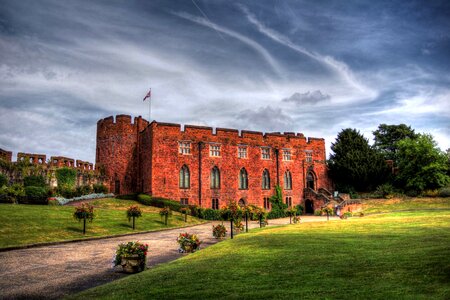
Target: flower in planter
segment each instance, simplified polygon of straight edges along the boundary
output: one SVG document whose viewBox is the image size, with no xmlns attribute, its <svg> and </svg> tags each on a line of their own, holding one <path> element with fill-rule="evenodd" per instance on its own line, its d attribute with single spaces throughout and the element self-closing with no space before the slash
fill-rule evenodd
<svg viewBox="0 0 450 300">
<path fill-rule="evenodd" d="M 237 233 L 238 233 L 244 230 L 244 226 L 242 222 L 239 220 L 235 220 L 233 223 L 234 227 L 234 231 Z"/>
<path fill-rule="evenodd" d="M 227 230 L 223 224 L 219 224 L 215 226 L 213 226 L 213 235 L 216 239 L 225 238 Z"/>
<path fill-rule="evenodd" d="M 86 220 L 87 220 L 92 223 L 94 216 L 95 218 L 94 211 L 94 207 L 90 205 L 87 203 L 82 203 L 81 205 L 75 208 L 75 211 L 73 215 L 75 219 L 79 221 L 83 220 L 83 234 L 85 234 L 86 230 Z"/>
<path fill-rule="evenodd" d="M 160 209 L 159 213 L 162 219 L 164 217 L 165 222 L 164 220 L 165 225 L 167 225 L 168 221 L 168 217 L 172 215 L 172 212 L 169 207 L 163 207 L 165 208 L 161 208 L 161 211 Z"/>
<path fill-rule="evenodd" d="M 146 261 L 146 257 L 148 250 L 148 244 L 144 244 L 137 241 L 136 242 L 120 243 L 116 251 L 114 262 L 114 266 L 122 265 L 124 271 L 129 273 L 133 273 L 143 271 L 145 268 Z"/>
<path fill-rule="evenodd" d="M 135 229 L 135 218 L 141 217 L 142 215 L 142 210 L 137 205 L 133 205 L 128 208 L 126 213 L 127 215 L 128 220 L 130 223 L 131 217 L 133 220 L 133 229 Z"/>
<path fill-rule="evenodd" d="M 186 232 L 187 233 L 180 233 L 179 237 L 177 239 L 178 244 L 180 245 L 179 252 L 182 253 L 187 253 L 194 252 L 199 249 L 200 249 L 200 244 L 203 242 L 199 240 L 199 239 L 196 234 L 190 234 Z"/>
</svg>

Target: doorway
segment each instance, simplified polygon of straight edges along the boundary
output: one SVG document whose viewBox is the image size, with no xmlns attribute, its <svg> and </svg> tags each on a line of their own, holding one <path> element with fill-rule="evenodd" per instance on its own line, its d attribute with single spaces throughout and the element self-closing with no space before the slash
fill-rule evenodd
<svg viewBox="0 0 450 300">
<path fill-rule="evenodd" d="M 314 214 L 314 202 L 312 200 L 308 199 L 306 199 L 305 202 L 305 214 Z"/>
</svg>

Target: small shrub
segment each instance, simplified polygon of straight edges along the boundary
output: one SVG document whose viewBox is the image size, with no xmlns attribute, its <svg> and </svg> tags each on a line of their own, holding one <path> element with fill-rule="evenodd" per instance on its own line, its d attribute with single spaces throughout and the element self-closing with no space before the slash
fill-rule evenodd
<svg viewBox="0 0 450 300">
<path fill-rule="evenodd" d="M 105 185 L 101 184 L 94 184 L 93 187 L 94 193 L 108 193 L 108 189 Z"/>
<path fill-rule="evenodd" d="M 215 226 L 213 226 L 213 235 L 216 239 L 225 238 L 227 230 L 223 224 L 219 224 Z"/>
<path fill-rule="evenodd" d="M 417 197 L 419 194 L 420 193 L 416 190 L 407 190 L 405 194 L 409 197 Z"/>
<path fill-rule="evenodd" d="M 30 186 L 41 187 L 46 187 L 47 185 L 43 176 L 39 175 L 29 175 L 31 176 L 26 176 L 24 179 L 24 186 L 26 187 Z"/>
<path fill-rule="evenodd" d="M 295 207 L 297 211 L 297 215 L 302 215 L 304 211 L 304 207 L 303 206 L 299 204 L 300 205 L 296 205 Z"/>
<path fill-rule="evenodd" d="M 445 187 L 447 188 L 441 188 L 439 191 L 439 196 L 442 197 L 450 197 L 450 187 Z"/>
<path fill-rule="evenodd" d="M 115 197 L 116 199 L 127 200 L 137 200 L 137 198 L 138 194 L 129 194 L 125 195 L 118 195 Z"/>
<path fill-rule="evenodd" d="M 19 203 L 26 204 L 48 204 L 48 199 L 47 201 L 48 195 L 48 189 L 42 187 L 32 186 L 28 186 L 26 187 L 25 188 L 25 193 L 26 197 L 20 197 L 19 199 Z"/>
<path fill-rule="evenodd" d="M 208 208 L 203 210 L 202 215 L 203 219 L 208 220 L 221 220 L 221 215 L 219 210 L 216 210 Z"/>
<path fill-rule="evenodd" d="M 6 176 L 7 175 L 5 175 L 2 173 L 0 173 L 0 188 L 7 185 L 8 184 L 8 180 Z"/>
<path fill-rule="evenodd" d="M 322 214 L 322 210 L 320 209 L 318 209 L 314 211 L 314 215 L 317 216 L 321 216 Z"/>
<path fill-rule="evenodd" d="M 391 184 L 387 183 L 381 185 L 376 188 L 374 195 L 377 198 L 387 198 L 385 199 L 391 198 L 394 194 L 394 188 Z"/>
<path fill-rule="evenodd" d="M 0 190 L 0 203 L 15 203 L 22 199 L 26 196 L 24 187 L 22 185 L 18 184 L 14 184 L 10 186 L 3 186 Z"/>
<path fill-rule="evenodd" d="M 421 196 L 426 197 L 438 197 L 439 195 L 439 190 L 435 189 L 437 190 L 427 190 L 422 192 L 421 195 Z"/>
<path fill-rule="evenodd" d="M 72 188 L 75 186 L 76 180 L 76 174 L 77 176 L 76 170 L 71 168 L 65 167 L 56 170 L 56 176 L 58 184 L 59 187 Z"/>
</svg>

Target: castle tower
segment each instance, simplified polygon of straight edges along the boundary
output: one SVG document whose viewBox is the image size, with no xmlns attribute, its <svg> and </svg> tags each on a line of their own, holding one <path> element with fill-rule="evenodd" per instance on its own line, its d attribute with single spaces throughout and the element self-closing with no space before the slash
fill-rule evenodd
<svg viewBox="0 0 450 300">
<path fill-rule="evenodd" d="M 141 117 L 134 117 L 134 124 L 130 115 L 117 115 L 115 120 L 112 116 L 99 120 L 97 126 L 96 168 L 108 178 L 106 183 L 109 187 L 110 192 L 117 194 L 128 194 L 138 192 L 138 187 L 137 182 L 139 182 L 140 167 L 138 151 L 139 149 L 139 132 L 143 130 L 149 123 Z"/>
</svg>

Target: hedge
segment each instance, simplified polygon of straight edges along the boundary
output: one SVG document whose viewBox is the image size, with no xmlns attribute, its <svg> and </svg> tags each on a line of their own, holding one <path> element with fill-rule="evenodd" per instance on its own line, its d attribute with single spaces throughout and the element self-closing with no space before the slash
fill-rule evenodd
<svg viewBox="0 0 450 300">
<path fill-rule="evenodd" d="M 139 194 L 137 197 L 137 201 L 141 203 L 141 204 L 158 207 L 162 208 L 164 207 L 168 207 L 173 211 L 175 211 L 180 212 L 180 211 L 183 206 L 178 202 L 171 200 L 163 198 L 157 197 L 152 197 L 148 195 L 144 194 Z"/>
<path fill-rule="evenodd" d="M 33 186 L 27 186 L 29 187 L 25 187 L 25 192 L 26 196 L 24 197 L 19 197 L 18 199 L 20 204 L 42 204 L 47 205 L 48 203 L 48 199 L 47 201 L 49 191 L 46 188 Z"/>
<path fill-rule="evenodd" d="M 26 187 L 30 186 L 41 187 L 46 187 L 47 185 L 43 176 L 39 175 L 29 175 L 31 176 L 26 176 L 24 179 L 24 186 Z"/>
</svg>

